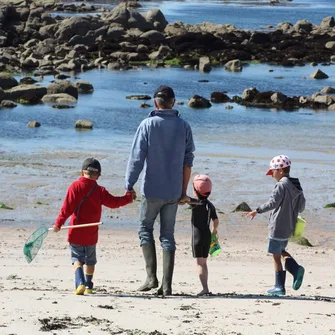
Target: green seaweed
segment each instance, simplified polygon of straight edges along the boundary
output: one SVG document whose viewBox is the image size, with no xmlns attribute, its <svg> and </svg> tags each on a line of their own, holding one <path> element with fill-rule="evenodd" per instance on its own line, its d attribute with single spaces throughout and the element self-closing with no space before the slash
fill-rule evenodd
<svg viewBox="0 0 335 335">
<path fill-rule="evenodd" d="M 302 237 L 291 237 L 290 240 L 292 242 L 302 246 L 313 247 L 313 245 L 309 242 L 307 238 L 300 236 Z"/>
<path fill-rule="evenodd" d="M 174 66 L 182 66 L 182 60 L 179 58 L 171 58 L 173 59 L 168 59 L 163 62 L 167 65 Z"/>
<path fill-rule="evenodd" d="M 326 208 L 335 208 L 335 202 L 327 204 L 323 207 Z"/>
<path fill-rule="evenodd" d="M 25 105 L 30 104 L 32 103 L 28 100 L 21 98 L 17 99 L 16 101 L 21 104 L 27 104 Z"/>
<path fill-rule="evenodd" d="M 3 203 L 0 203 L 0 209 L 4 209 L 13 210 L 14 208 L 8 206 Z"/>
<path fill-rule="evenodd" d="M 245 202 L 243 202 L 239 204 L 235 209 L 235 210 L 232 211 L 234 212 L 248 212 L 252 211 L 252 210 L 249 205 Z"/>
</svg>

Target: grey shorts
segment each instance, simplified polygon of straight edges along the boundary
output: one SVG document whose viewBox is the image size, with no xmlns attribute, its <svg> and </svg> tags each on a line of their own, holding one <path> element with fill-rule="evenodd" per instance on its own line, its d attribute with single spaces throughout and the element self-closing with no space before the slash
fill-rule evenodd
<svg viewBox="0 0 335 335">
<path fill-rule="evenodd" d="M 269 238 L 268 251 L 268 253 L 275 254 L 281 254 L 286 248 L 288 244 L 288 240 L 282 241 L 280 241 Z"/>
<path fill-rule="evenodd" d="M 96 254 L 96 245 L 86 246 L 79 245 L 75 244 L 70 244 L 71 254 L 71 258 L 72 264 L 76 261 L 82 262 L 83 263 L 87 265 L 94 265 L 97 263 Z"/>
</svg>

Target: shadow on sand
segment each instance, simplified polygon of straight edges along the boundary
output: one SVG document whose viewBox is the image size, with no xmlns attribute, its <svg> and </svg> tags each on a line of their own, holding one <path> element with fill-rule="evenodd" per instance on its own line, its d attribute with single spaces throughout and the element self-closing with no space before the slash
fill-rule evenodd
<svg viewBox="0 0 335 335">
<path fill-rule="evenodd" d="M 304 295 L 296 296 L 274 296 L 258 294 L 238 294 L 234 292 L 232 293 L 222 293 L 210 294 L 202 296 L 193 295 L 181 293 L 177 293 L 167 297 L 161 296 L 154 294 L 146 293 L 148 294 L 124 293 L 120 292 L 110 293 L 101 293 L 97 292 L 94 296 L 109 297 L 127 298 L 150 299 L 187 299 L 241 299 L 256 300 L 279 301 L 317 301 L 324 302 L 335 303 L 335 297 L 321 296 L 308 296 Z"/>
</svg>

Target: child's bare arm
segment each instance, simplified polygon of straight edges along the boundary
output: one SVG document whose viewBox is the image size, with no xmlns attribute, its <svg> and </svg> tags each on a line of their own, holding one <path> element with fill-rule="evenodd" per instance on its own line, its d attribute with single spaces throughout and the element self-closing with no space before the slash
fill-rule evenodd
<svg viewBox="0 0 335 335">
<path fill-rule="evenodd" d="M 218 231 L 219 221 L 219 219 L 217 218 L 213 220 L 213 228 L 212 233 L 216 235 Z"/>
</svg>

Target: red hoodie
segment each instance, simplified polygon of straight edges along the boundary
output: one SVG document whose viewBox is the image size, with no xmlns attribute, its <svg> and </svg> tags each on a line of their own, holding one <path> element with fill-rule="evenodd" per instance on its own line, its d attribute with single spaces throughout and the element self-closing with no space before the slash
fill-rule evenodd
<svg viewBox="0 0 335 335">
<path fill-rule="evenodd" d="M 131 192 L 126 192 L 125 196 L 117 197 L 112 195 L 103 187 L 98 185 L 95 180 L 83 177 L 80 177 L 77 181 L 73 182 L 68 189 L 67 194 L 59 214 L 55 222 L 55 226 L 61 227 L 72 214 L 70 225 L 74 225 L 81 224 L 99 222 L 101 218 L 102 209 L 102 205 L 111 208 L 118 208 L 127 205 L 133 201 Z M 85 246 L 90 245 L 95 245 L 98 240 L 98 226 L 97 226 L 74 229 L 69 229 L 68 234 L 68 242 L 72 244 L 76 244 Z M 78 214 L 78 207 L 81 201 L 90 191 L 95 184 L 96 186 L 94 189 L 81 205 Z"/>
</svg>

